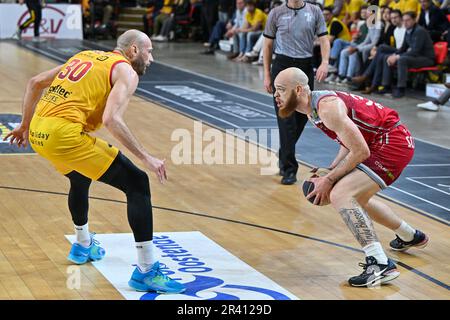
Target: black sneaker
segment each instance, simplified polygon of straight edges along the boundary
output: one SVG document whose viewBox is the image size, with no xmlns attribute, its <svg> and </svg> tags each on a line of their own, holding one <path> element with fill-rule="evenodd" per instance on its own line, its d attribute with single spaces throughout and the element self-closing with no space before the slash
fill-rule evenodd
<svg viewBox="0 0 450 320">
<path fill-rule="evenodd" d="M 285 174 L 281 180 L 281 184 L 286 185 L 291 185 L 295 183 L 297 181 L 296 174 L 292 172 L 293 173 L 285 173 Z"/>
<path fill-rule="evenodd" d="M 395 239 L 390 242 L 390 246 L 392 250 L 397 251 L 405 251 L 412 247 L 422 248 L 426 247 L 429 240 L 429 239 L 424 233 L 419 230 L 416 230 L 413 240 L 409 242 L 403 241 L 397 234 Z"/>
<path fill-rule="evenodd" d="M 397 278 L 400 274 L 392 260 L 388 258 L 388 264 L 386 265 L 378 264 L 377 260 L 372 256 L 368 256 L 370 257 L 366 257 L 366 264 L 362 263 L 358 264 L 364 269 L 363 273 L 358 276 L 351 277 L 348 281 L 351 286 L 360 287 L 372 287 L 383 284 Z"/>
</svg>

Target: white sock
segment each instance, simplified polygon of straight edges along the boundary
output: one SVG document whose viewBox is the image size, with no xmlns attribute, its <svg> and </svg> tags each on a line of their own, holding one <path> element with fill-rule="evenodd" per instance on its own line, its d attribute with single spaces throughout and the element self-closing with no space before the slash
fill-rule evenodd
<svg viewBox="0 0 450 320">
<path fill-rule="evenodd" d="M 388 259 L 382 247 L 380 242 L 375 242 L 371 244 L 370 244 L 363 248 L 364 251 L 366 256 L 367 257 L 371 256 L 375 258 L 379 264 L 387 265 L 388 261 Z"/>
<path fill-rule="evenodd" d="M 414 237 L 416 230 L 409 225 L 404 221 L 403 220 L 399 228 L 395 230 L 395 232 L 403 241 L 408 242 L 412 241 L 414 238 Z"/>
<path fill-rule="evenodd" d="M 136 242 L 136 246 L 138 259 L 138 266 L 140 270 L 144 273 L 150 271 L 153 265 L 157 260 L 154 253 L 154 250 L 152 241 L 146 241 L 144 242 Z"/>
<path fill-rule="evenodd" d="M 80 244 L 85 247 L 89 247 L 91 243 L 91 240 L 89 231 L 88 227 L 88 223 L 86 223 L 86 224 L 82 226 L 78 226 L 74 225 L 74 227 L 76 235 L 76 243 Z"/>
</svg>

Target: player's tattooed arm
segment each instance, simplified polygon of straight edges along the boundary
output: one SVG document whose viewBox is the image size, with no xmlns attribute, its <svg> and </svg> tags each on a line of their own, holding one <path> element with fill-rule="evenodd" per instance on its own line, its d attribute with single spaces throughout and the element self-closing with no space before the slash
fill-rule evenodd
<svg viewBox="0 0 450 320">
<path fill-rule="evenodd" d="M 348 153 L 342 158 L 326 177 L 332 182 L 334 183 L 353 170 L 358 164 L 362 162 L 370 156 L 370 150 L 361 133 L 357 127 L 347 115 L 347 109 L 342 100 L 338 97 L 327 97 L 319 101 L 319 115 L 326 127 L 335 132 L 342 143 L 348 149 Z"/>
<path fill-rule="evenodd" d="M 340 208 L 339 211 L 344 221 L 356 239 L 362 247 L 364 247 L 371 243 L 379 241 L 376 235 L 372 222 L 368 216 L 367 212 L 353 199 L 351 202 L 351 208 Z"/>
</svg>

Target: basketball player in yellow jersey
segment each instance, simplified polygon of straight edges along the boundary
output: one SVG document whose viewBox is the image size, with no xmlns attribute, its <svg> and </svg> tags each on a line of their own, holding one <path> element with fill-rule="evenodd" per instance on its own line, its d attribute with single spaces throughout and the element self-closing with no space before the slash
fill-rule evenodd
<svg viewBox="0 0 450 320">
<path fill-rule="evenodd" d="M 154 291 L 164 293 L 181 293 L 186 289 L 182 284 L 167 277 L 161 271 L 159 263 L 155 257 L 152 240 L 153 236 L 152 210 L 149 183 L 147 174 L 138 168 L 116 148 L 98 138 L 93 137 L 88 133 L 99 128 L 102 124 L 131 152 L 140 159 L 145 167 L 156 173 L 161 183 L 167 179 L 164 162 L 150 155 L 134 136 L 123 120 L 123 115 L 139 81 L 138 75 L 143 75 L 152 61 L 152 44 L 146 34 L 136 30 L 130 30 L 118 37 L 116 49 L 112 52 L 94 51 L 83 51 L 70 58 L 65 64 L 35 76 L 28 83 L 24 98 L 22 124 L 4 138 L 20 146 L 25 146 L 28 139 L 33 149 L 39 154 L 50 161 L 59 172 L 70 179 L 70 188 L 68 200 L 69 207 L 75 227 L 76 239 L 67 258 L 78 265 L 102 259 L 106 252 L 88 231 L 88 199 L 89 187 L 92 180 L 97 180 L 122 190 L 127 196 L 127 210 L 128 218 L 136 243 L 138 262 L 129 282 L 130 286 L 139 291 Z M 47 91 L 42 96 L 43 90 L 48 87 Z"/>
</svg>

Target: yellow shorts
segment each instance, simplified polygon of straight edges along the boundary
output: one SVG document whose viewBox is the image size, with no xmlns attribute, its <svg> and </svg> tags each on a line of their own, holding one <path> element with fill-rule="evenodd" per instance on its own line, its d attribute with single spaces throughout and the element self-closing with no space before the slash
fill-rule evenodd
<svg viewBox="0 0 450 320">
<path fill-rule="evenodd" d="M 65 175 L 74 170 L 93 180 L 99 179 L 108 169 L 118 154 L 119 150 L 101 139 L 93 137 L 83 131 L 83 127 L 81 123 L 74 123 L 66 119 L 53 117 L 40 117 L 35 115 L 31 121 L 29 133 L 29 139 L 31 147 L 39 154 L 51 162 L 59 172 Z"/>
</svg>

